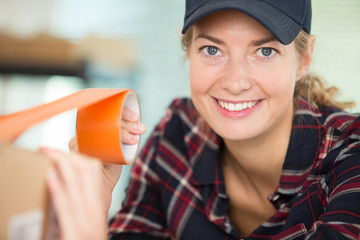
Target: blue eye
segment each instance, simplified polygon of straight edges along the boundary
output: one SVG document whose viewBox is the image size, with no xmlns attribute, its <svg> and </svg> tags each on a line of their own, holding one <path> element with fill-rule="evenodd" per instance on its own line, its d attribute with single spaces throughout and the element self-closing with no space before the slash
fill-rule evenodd
<svg viewBox="0 0 360 240">
<path fill-rule="evenodd" d="M 276 53 L 276 50 L 272 48 L 260 48 L 257 52 L 258 55 L 262 57 L 270 57 Z"/>
<path fill-rule="evenodd" d="M 204 48 L 205 54 L 207 54 L 211 56 L 214 56 L 219 54 L 220 52 L 218 48 L 213 46 L 208 46 Z"/>
</svg>

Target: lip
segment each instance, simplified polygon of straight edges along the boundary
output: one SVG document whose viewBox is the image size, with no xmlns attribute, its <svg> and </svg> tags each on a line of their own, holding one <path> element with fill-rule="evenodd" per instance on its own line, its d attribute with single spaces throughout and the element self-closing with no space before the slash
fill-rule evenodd
<svg viewBox="0 0 360 240">
<path fill-rule="evenodd" d="M 228 118 L 244 118 L 250 115 L 258 109 L 262 104 L 263 103 L 263 99 L 255 100 L 258 101 L 259 101 L 256 105 L 249 109 L 239 110 L 241 111 L 231 111 L 223 108 L 219 105 L 218 100 L 226 102 L 235 104 L 240 103 L 248 102 L 252 102 L 251 100 L 249 101 L 235 101 L 220 99 L 213 98 L 215 105 L 218 111 L 224 116 Z"/>
<path fill-rule="evenodd" d="M 255 100 L 239 101 L 230 100 L 226 99 L 216 98 L 212 98 L 216 101 L 221 101 L 229 103 L 237 104 L 240 103 L 249 102 L 260 101 L 259 99 Z"/>
</svg>

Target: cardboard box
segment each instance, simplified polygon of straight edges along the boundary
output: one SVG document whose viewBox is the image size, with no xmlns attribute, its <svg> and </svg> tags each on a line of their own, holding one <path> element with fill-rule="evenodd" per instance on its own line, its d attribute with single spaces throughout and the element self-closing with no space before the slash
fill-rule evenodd
<svg viewBox="0 0 360 240">
<path fill-rule="evenodd" d="M 82 61 L 76 52 L 76 45 L 64 39 L 46 34 L 40 34 L 30 38 L 20 38 L 13 36 L 0 33 L 0 65 L 12 65 L 20 67 L 26 66 L 33 67 L 48 67 L 75 68 Z"/>
<path fill-rule="evenodd" d="M 38 153 L 33 152 L 20 149 L 10 146 L 0 144 L 0 240 L 19 240 L 35 240 L 56 239 L 58 238 L 56 218 L 50 206 L 49 196 L 46 189 L 45 180 L 46 170 L 50 167 L 52 163 L 50 159 Z"/>
</svg>

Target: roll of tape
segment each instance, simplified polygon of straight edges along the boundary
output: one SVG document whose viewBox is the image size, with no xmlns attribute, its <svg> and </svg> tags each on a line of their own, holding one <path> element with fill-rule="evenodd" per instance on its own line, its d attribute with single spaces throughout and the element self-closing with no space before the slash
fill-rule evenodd
<svg viewBox="0 0 360 240">
<path fill-rule="evenodd" d="M 58 114 L 72 109 L 77 108 L 77 115 L 76 130 L 79 149 L 80 152 L 86 154 L 96 157 L 107 163 L 132 164 L 136 157 L 138 150 L 140 140 L 137 144 L 131 145 L 122 143 L 121 138 L 121 114 L 125 106 L 129 108 L 140 115 L 140 107 L 137 95 L 133 90 L 129 89 L 85 89 L 52 102 L 44 104 L 19 112 L 0 117 L 0 142 L 7 143 L 11 143 L 23 132 L 33 125 Z"/>
</svg>

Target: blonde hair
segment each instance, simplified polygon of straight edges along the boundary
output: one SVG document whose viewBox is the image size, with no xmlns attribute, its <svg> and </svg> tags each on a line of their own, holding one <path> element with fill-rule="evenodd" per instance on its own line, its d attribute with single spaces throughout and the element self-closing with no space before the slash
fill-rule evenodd
<svg viewBox="0 0 360 240">
<path fill-rule="evenodd" d="M 307 73 L 303 78 L 297 81 L 294 92 L 294 102 L 296 103 L 299 98 L 304 98 L 312 104 L 318 107 L 329 106 L 333 106 L 340 109 L 351 108 L 355 106 L 354 101 L 348 102 L 337 101 L 334 97 L 338 94 L 339 89 L 333 86 L 328 88 L 325 81 L 315 74 Z M 309 44 L 309 34 L 302 30 L 294 40 L 295 46 L 299 54 L 304 54 L 308 50 Z M 186 52 L 190 46 L 192 41 L 193 35 L 193 27 L 190 27 L 187 31 L 182 37 L 181 42 L 183 50 Z"/>
</svg>

